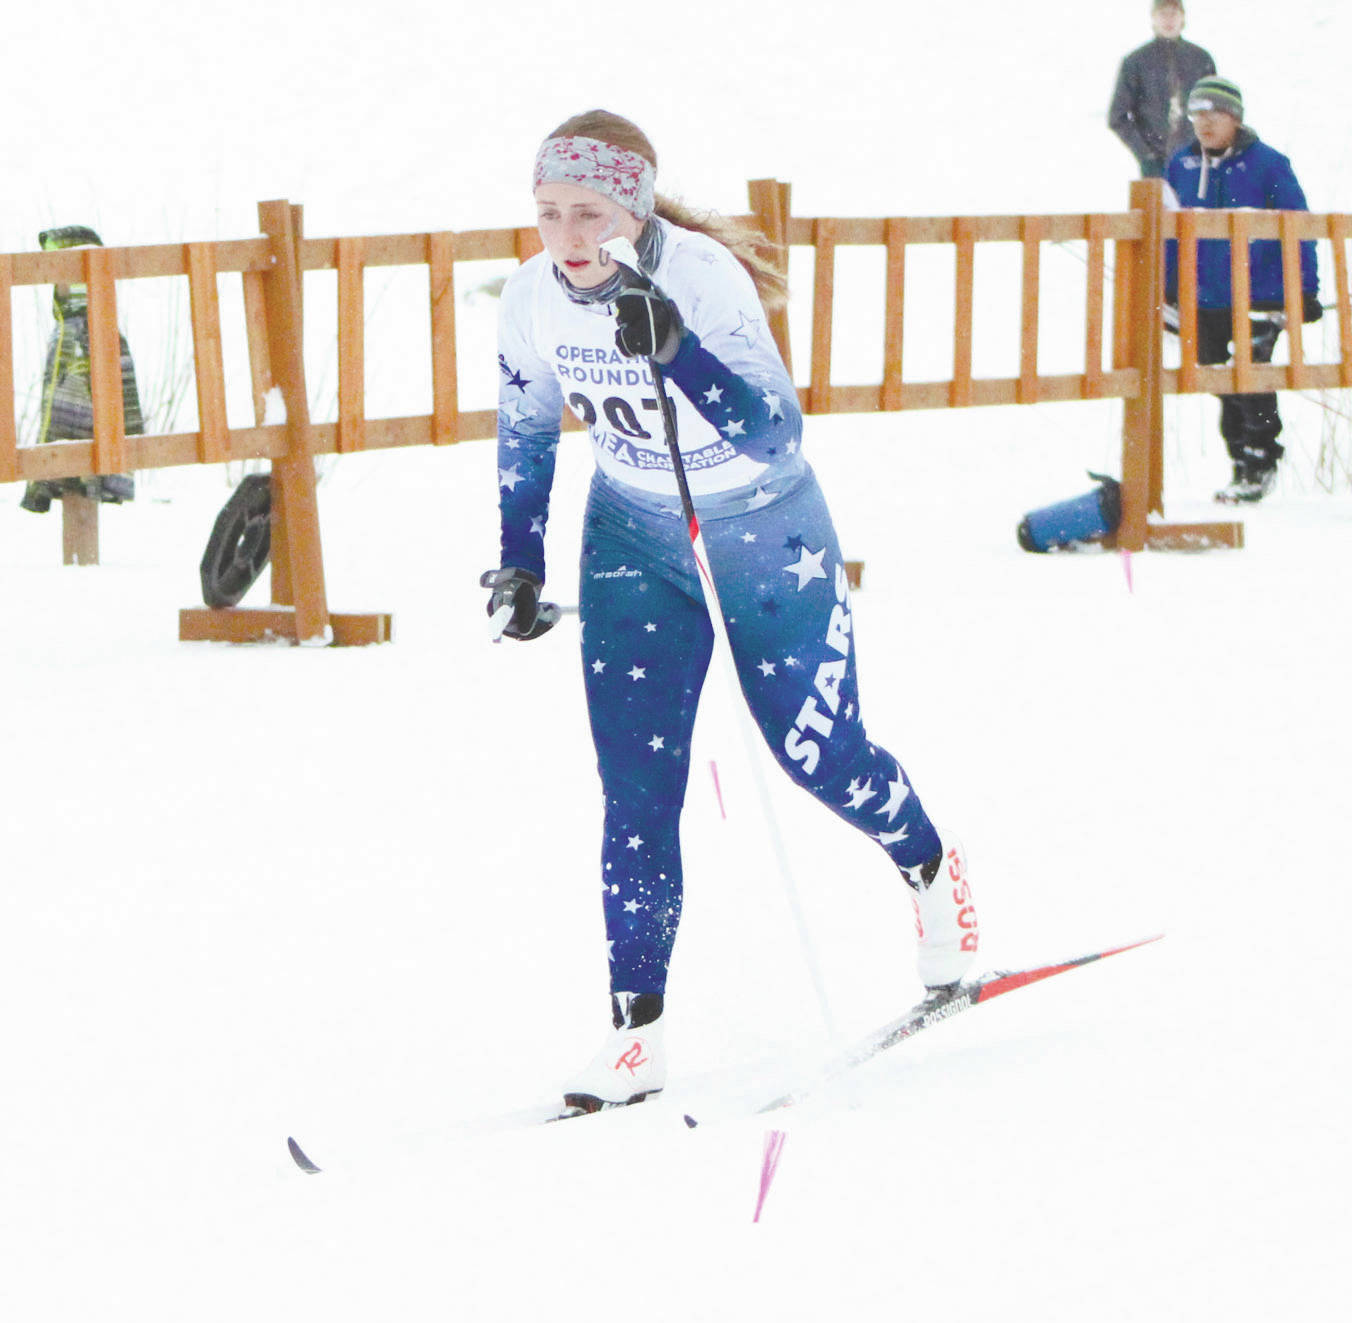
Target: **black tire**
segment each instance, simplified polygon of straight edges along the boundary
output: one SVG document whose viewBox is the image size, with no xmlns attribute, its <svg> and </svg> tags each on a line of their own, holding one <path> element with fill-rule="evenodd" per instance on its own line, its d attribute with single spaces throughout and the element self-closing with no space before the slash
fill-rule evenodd
<svg viewBox="0 0 1352 1323">
<path fill-rule="evenodd" d="M 200 567 L 203 598 L 209 608 L 226 608 L 236 606 L 258 578 L 270 558 L 271 505 L 270 478 L 267 474 L 247 475 L 222 508 L 215 521 Z"/>
</svg>

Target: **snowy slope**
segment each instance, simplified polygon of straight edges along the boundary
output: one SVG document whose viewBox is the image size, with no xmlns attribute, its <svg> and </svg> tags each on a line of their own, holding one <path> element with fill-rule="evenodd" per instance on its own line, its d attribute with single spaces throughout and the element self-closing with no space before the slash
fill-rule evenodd
<svg viewBox="0 0 1352 1323">
<path fill-rule="evenodd" d="M 197 561 L 228 484 L 219 469 L 149 476 L 135 506 L 105 513 L 100 568 L 61 569 L 59 523 L 0 505 L 5 856 L 0 898 L 0 1312 L 19 1320 L 783 1318 L 1264 1319 L 1332 1315 L 1348 1236 L 1346 854 L 1349 486 L 1317 481 L 1321 445 L 1350 454 L 1346 396 L 1283 400 L 1291 455 L 1275 500 L 1248 513 L 1243 553 L 1133 558 L 1023 555 L 1012 532 L 1024 511 L 1085 489 L 1085 468 L 1114 467 L 1121 407 L 1110 403 L 810 421 L 808 443 L 850 554 L 867 562 L 855 610 L 869 725 L 904 758 L 933 814 L 965 837 L 991 965 L 1017 965 L 1165 930 L 1165 941 L 1011 996 L 924 1034 L 793 1111 L 757 1118 L 746 1105 L 796 1082 L 831 1050 L 720 683 L 709 683 L 684 828 L 689 893 L 670 991 L 672 1084 L 660 1103 L 555 1128 L 484 1124 L 541 1101 L 596 1046 L 604 1018 L 605 966 L 594 877 L 599 819 L 572 620 L 530 648 L 487 644 L 478 574 L 496 555 L 493 456 L 489 446 L 351 457 L 327 466 L 320 506 L 332 606 L 395 613 L 393 647 L 324 651 L 179 645 L 175 611 L 198 600 Z M 232 6 L 224 27 L 147 4 L 74 10 L 73 55 L 114 51 L 116 72 L 92 74 L 91 98 L 124 98 L 116 123 L 50 104 L 38 17 L 18 18 L 16 132 L 0 150 L 12 198 L 3 247 L 26 247 L 36 226 L 87 218 L 125 239 L 248 233 L 257 196 L 302 200 L 311 234 L 516 223 L 528 212 L 522 179 L 538 136 L 581 103 L 607 102 L 649 123 L 675 182 L 693 199 L 737 209 L 747 176 L 791 178 L 802 214 L 1109 209 L 1124 202 L 1128 162 L 1100 122 L 1118 57 L 1147 34 L 1143 3 L 1085 23 L 1083 6 L 928 8 L 888 43 L 869 30 L 894 12 L 837 4 L 830 31 L 694 3 L 674 33 L 640 13 L 621 34 L 611 8 L 523 6 L 513 24 L 400 0 L 380 8 Z M 877 851 L 777 779 L 775 803 L 839 1031 L 865 1032 L 916 998 L 908 903 Z M 1327 0 L 1272 7 L 1232 6 L 1224 32 L 1198 1 L 1190 31 L 1248 91 L 1254 124 L 1292 156 L 1315 206 L 1352 207 L 1346 99 L 1329 104 L 1350 20 Z M 1210 399 L 1168 403 L 1169 515 L 1204 518 L 1225 467 Z M 565 453 L 551 534 L 552 589 L 568 601 L 587 460 L 576 437 Z M 761 1224 L 750 1224 L 769 1126 L 789 1133 Z M 328 1169 L 305 1178 L 285 1154 L 291 1133 Z M 988 149 L 1014 107 L 1029 121 L 1024 140 Z M 360 190 L 338 173 L 332 142 L 363 165 Z M 465 302 L 467 335 L 484 335 L 492 310 Z M 810 67 L 819 104 L 808 121 L 800 88 Z M 105 175 L 130 141 L 136 168 Z"/>
</svg>

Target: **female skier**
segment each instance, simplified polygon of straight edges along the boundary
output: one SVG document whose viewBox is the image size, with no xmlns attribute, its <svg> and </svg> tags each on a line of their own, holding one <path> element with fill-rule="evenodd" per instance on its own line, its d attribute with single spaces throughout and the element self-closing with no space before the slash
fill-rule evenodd
<svg viewBox="0 0 1352 1323">
<path fill-rule="evenodd" d="M 959 981 L 974 958 L 979 936 L 961 848 L 936 832 L 896 758 L 868 739 L 860 715 L 846 573 L 829 512 L 800 445 L 802 422 L 796 392 L 767 327 L 762 301 L 784 298 L 783 281 L 763 257 L 764 237 L 689 212 L 655 193 L 656 153 L 636 125 L 610 112 L 592 111 L 565 121 L 541 145 L 534 165 L 534 192 L 544 252 L 521 265 L 503 288 L 499 333 L 501 388 L 498 418 L 501 568 L 484 575 L 489 612 L 514 640 L 538 639 L 559 616 L 539 595 L 545 579 L 543 541 L 563 406 L 571 408 L 589 430 L 596 466 L 585 516 L 579 595 L 585 688 L 605 803 L 601 866 L 614 1030 L 594 1060 L 564 1087 L 565 1106 L 582 1112 L 640 1101 L 665 1085 L 664 991 L 683 898 L 678 825 L 688 777 L 691 733 L 714 640 L 668 451 L 652 363 L 669 382 L 679 444 L 746 702 L 779 763 L 798 784 L 880 844 L 912 891 L 917 923 L 919 974 L 928 988 Z M 649 284 L 636 282 L 601 246 L 612 237 L 630 240 Z"/>
</svg>

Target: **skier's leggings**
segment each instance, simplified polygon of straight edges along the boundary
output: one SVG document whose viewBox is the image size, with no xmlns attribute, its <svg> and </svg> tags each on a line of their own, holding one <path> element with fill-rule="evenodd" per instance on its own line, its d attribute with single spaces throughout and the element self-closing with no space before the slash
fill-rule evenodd
<svg viewBox="0 0 1352 1323">
<path fill-rule="evenodd" d="M 588 707 L 605 801 L 602 882 L 613 991 L 663 992 L 681 908 L 682 874 L 678 829 L 690 764 L 690 742 L 700 693 L 714 642 L 683 518 L 648 513 L 620 499 L 597 478 L 588 503 L 581 561 L 582 652 Z M 939 838 L 895 757 L 867 738 L 859 712 L 850 600 L 839 546 L 819 486 L 809 470 L 793 489 L 758 510 L 701 520 L 745 701 L 777 760 L 793 779 L 840 816 L 875 839 L 898 866 L 915 866 L 936 854 Z"/>
</svg>

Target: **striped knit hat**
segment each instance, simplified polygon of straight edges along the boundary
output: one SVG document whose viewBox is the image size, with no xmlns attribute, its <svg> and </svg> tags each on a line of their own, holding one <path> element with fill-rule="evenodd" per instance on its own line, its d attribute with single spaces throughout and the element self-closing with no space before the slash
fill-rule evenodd
<svg viewBox="0 0 1352 1323">
<path fill-rule="evenodd" d="M 92 228 L 81 225 L 71 225 L 42 231 L 39 235 L 39 245 L 44 250 L 53 250 L 89 246 L 102 246 L 102 239 Z"/>
<path fill-rule="evenodd" d="M 1242 94 L 1237 85 L 1224 78 L 1214 75 L 1201 78 L 1193 86 L 1188 96 L 1187 113 L 1192 115 L 1209 111 L 1220 111 L 1231 115 L 1242 122 L 1244 114 Z"/>
</svg>

